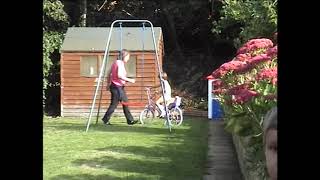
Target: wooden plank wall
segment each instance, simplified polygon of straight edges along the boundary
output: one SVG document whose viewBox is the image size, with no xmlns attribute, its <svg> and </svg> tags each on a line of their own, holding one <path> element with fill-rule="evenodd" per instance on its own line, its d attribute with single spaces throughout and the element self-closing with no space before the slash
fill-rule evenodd
<svg viewBox="0 0 320 180">
<path fill-rule="evenodd" d="M 97 83 L 98 77 L 80 77 L 80 57 L 83 55 L 99 55 L 103 57 L 103 52 L 91 53 L 67 52 L 61 53 L 61 116 L 89 116 L 90 110 L 93 100 L 95 88 Z M 128 82 L 125 89 L 128 96 L 129 102 L 142 102 L 147 103 L 147 98 L 144 87 L 153 86 L 158 82 L 158 74 L 154 52 L 144 52 L 144 65 L 142 62 L 142 56 L 141 52 L 132 52 L 132 56 L 137 56 L 137 66 L 136 83 L 132 84 Z M 99 115 L 103 116 L 110 103 L 111 95 L 109 91 L 106 91 L 106 86 L 104 82 L 102 94 L 101 107 Z M 138 116 L 144 107 L 132 107 L 129 108 L 134 116 Z M 119 104 L 114 114 L 123 116 L 123 112 L 121 104 Z M 98 110 L 99 98 L 98 96 L 93 115 L 95 116 Z M 159 61 L 162 66 L 162 47 L 160 46 Z M 118 55 L 114 53 L 110 53 L 110 55 Z"/>
</svg>

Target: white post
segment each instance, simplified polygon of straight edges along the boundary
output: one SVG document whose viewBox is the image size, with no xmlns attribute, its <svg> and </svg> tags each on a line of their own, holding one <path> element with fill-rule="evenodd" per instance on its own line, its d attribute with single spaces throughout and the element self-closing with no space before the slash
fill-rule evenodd
<svg viewBox="0 0 320 180">
<path fill-rule="evenodd" d="M 211 79 L 208 79 L 208 119 L 212 119 L 212 103 L 213 95 L 212 97 L 213 93 L 212 95 L 213 85 L 213 81 L 215 80 Z"/>
</svg>

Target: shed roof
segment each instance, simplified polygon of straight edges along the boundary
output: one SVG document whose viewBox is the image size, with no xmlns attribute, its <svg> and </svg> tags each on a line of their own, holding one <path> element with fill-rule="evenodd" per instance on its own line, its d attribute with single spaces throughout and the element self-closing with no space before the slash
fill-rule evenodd
<svg viewBox="0 0 320 180">
<path fill-rule="evenodd" d="M 65 36 L 60 52 L 65 51 L 105 51 L 106 45 L 108 38 L 110 27 L 69 27 Z M 142 51 L 142 35 L 144 34 L 144 49 L 147 51 L 153 51 L 154 49 L 151 27 L 146 27 L 145 31 L 142 34 L 142 27 L 122 27 L 122 43 L 123 49 L 127 49 L 131 51 Z M 120 50 L 120 27 L 114 27 L 112 33 L 109 50 L 110 51 Z M 157 48 L 161 37 L 161 27 L 154 27 L 155 39 Z"/>
</svg>

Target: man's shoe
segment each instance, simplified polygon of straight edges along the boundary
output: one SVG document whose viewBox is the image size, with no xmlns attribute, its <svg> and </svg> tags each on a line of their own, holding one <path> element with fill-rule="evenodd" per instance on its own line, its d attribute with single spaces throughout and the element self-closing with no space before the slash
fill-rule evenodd
<svg viewBox="0 0 320 180">
<path fill-rule="evenodd" d="M 134 121 L 128 121 L 127 124 L 130 125 L 136 124 L 138 121 L 136 120 L 132 120 Z"/>
<path fill-rule="evenodd" d="M 109 122 L 104 122 L 104 125 L 108 126 L 112 124 L 108 121 Z"/>
<path fill-rule="evenodd" d="M 166 114 L 162 114 L 158 117 L 161 118 L 165 118 L 166 116 Z"/>
</svg>

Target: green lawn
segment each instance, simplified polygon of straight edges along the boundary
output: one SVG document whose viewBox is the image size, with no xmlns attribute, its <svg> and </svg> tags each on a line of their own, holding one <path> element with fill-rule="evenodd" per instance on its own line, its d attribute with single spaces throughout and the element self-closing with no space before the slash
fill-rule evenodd
<svg viewBox="0 0 320 180">
<path fill-rule="evenodd" d="M 208 121 L 203 119 L 186 117 L 182 125 L 173 129 L 171 134 L 167 128 L 163 126 L 163 121 L 159 120 L 155 123 L 147 126 L 139 124 L 128 126 L 123 118 L 115 118 L 111 119 L 112 126 L 105 127 L 100 120 L 96 126 L 93 120 L 88 133 L 85 133 L 85 128 L 86 119 L 82 118 L 49 118 L 45 117 L 44 120 L 44 180 L 117 180 L 121 179 L 138 180 L 199 180 L 203 178 L 204 168 L 206 160 Z"/>
</svg>

